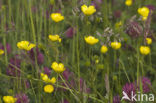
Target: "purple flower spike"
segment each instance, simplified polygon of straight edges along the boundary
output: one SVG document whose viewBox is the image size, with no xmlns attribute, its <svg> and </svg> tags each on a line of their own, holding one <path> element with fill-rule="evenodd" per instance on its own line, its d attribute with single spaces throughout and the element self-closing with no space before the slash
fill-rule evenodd
<svg viewBox="0 0 156 103">
<path fill-rule="evenodd" d="M 16 103 L 29 103 L 30 101 L 27 95 L 22 93 L 21 94 L 17 94 L 16 96 L 17 100 Z"/>
<path fill-rule="evenodd" d="M 25 82 L 25 84 L 26 88 L 30 88 L 30 84 L 28 80 L 23 81 Z"/>
<path fill-rule="evenodd" d="M 42 53 L 38 53 L 37 57 L 38 63 L 39 64 L 43 64 L 44 62 L 44 55 Z"/>
<path fill-rule="evenodd" d="M 129 21 L 126 32 L 130 37 L 135 38 L 136 38 L 142 35 L 143 31 L 143 30 L 142 26 L 137 22 L 134 21 L 130 22 Z"/>
<path fill-rule="evenodd" d="M 102 6 L 99 5 L 102 3 L 102 0 L 94 0 L 93 2 L 92 0 L 92 5 L 95 6 L 96 9 L 98 9 Z"/>
<path fill-rule="evenodd" d="M 146 8 L 147 6 L 150 10 L 154 11 L 155 10 L 155 6 L 153 5 L 147 5 Z"/>
<path fill-rule="evenodd" d="M 39 64 L 43 64 L 44 62 L 44 55 L 40 52 L 38 48 L 36 48 L 37 58 L 38 65 Z M 35 61 L 35 54 L 34 49 L 32 49 L 28 52 L 29 56 L 33 62 L 34 65 Z"/>
<path fill-rule="evenodd" d="M 11 46 L 7 43 L 6 45 L 7 53 L 11 53 Z"/>
<path fill-rule="evenodd" d="M 73 37 L 75 33 L 75 29 L 72 27 L 70 27 L 70 29 L 69 27 L 65 33 L 67 38 L 72 38 Z"/>
<path fill-rule="evenodd" d="M 116 96 L 114 96 L 113 99 L 113 103 L 121 103 L 120 98 L 120 96 L 118 95 Z"/>
<path fill-rule="evenodd" d="M 11 76 L 20 76 L 20 69 L 19 71 L 21 63 L 21 58 L 20 60 L 18 55 L 14 56 L 16 57 L 11 58 L 9 63 L 10 63 L 7 69 L 7 74 Z M 18 69 L 17 70 L 17 68 L 18 68 Z"/>
<path fill-rule="evenodd" d="M 116 10 L 116 12 L 115 10 L 113 14 L 115 18 L 120 18 L 122 14 L 120 10 Z"/>
<path fill-rule="evenodd" d="M 143 78 L 140 78 L 142 82 L 143 93 L 147 93 L 150 92 L 150 88 L 151 84 L 150 80 L 146 77 L 141 77 Z M 139 87 L 140 89 L 140 86 L 139 85 L 137 86 L 140 91 Z M 136 83 L 137 83 L 137 82 L 136 81 Z M 140 83 L 139 82 L 139 84 L 140 84 Z"/>
<path fill-rule="evenodd" d="M 6 47 L 6 49 L 8 54 L 11 53 L 11 47 L 7 42 Z M 0 49 L 4 50 L 4 47 L 1 43 L 0 45 Z"/>
<path fill-rule="evenodd" d="M 67 85 L 71 88 L 78 88 L 77 82 L 75 80 L 77 79 L 73 72 L 70 72 L 69 69 L 66 69 L 63 73 L 63 77 L 65 78 Z M 80 91 L 87 93 L 90 93 L 90 88 L 87 87 L 86 82 L 82 79 L 84 78 L 80 78 L 79 80 L 80 84 Z M 63 86 L 67 86 L 63 83 L 62 84 Z M 69 82 L 69 86 L 68 84 Z"/>
<path fill-rule="evenodd" d="M 44 73 L 48 75 L 49 77 L 51 73 L 51 71 L 48 67 L 44 67 Z"/>
<path fill-rule="evenodd" d="M 151 82 L 150 81 L 147 77 L 143 77 L 142 80 L 143 88 L 143 92 L 146 93 L 150 92 L 150 87 L 148 86 L 151 86 Z"/>
<path fill-rule="evenodd" d="M 132 91 L 134 95 L 136 91 L 136 85 L 135 87 L 134 83 L 126 83 L 123 88 L 123 91 L 129 96 L 127 97 L 131 97 L 131 96 Z"/>
<path fill-rule="evenodd" d="M 66 69 L 63 73 L 63 75 L 65 79 L 65 80 L 69 80 L 69 76 L 70 78 L 73 73 L 68 70 L 70 69 Z"/>
</svg>

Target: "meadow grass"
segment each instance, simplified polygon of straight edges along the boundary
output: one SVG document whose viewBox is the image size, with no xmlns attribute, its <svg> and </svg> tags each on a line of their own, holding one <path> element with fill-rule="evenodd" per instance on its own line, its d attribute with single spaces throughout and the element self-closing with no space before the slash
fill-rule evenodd
<svg viewBox="0 0 156 103">
<path fill-rule="evenodd" d="M 156 23 L 155 19 L 156 15 L 155 8 L 156 5 L 155 0 L 134 0 L 131 6 L 125 5 L 125 0 L 0 0 L 0 50 L 4 51 L 0 56 L 0 103 L 78 103 L 132 103 L 126 100 L 120 101 L 123 95 L 122 92 L 125 91 L 130 96 L 131 96 L 130 92 L 132 91 L 149 94 L 154 94 L 156 97 L 156 60 L 155 62 L 156 54 L 156 38 L 155 34 L 156 30 Z M 88 15 L 83 12 L 82 7 L 84 5 L 94 5 L 97 11 Z M 50 15 L 53 13 L 59 13 L 65 18 L 59 22 L 55 22 Z M 146 20 L 141 20 L 148 11 L 144 11 L 139 14 L 137 9 L 145 6 L 148 8 L 149 12 Z M 15 100 L 12 102 L 5 102 L 4 97 L 6 96 L 12 96 Z M 55 89 L 49 88 L 45 89 L 46 85 L 51 85 Z M 150 103 L 149 101 L 139 101 L 136 103 Z M 147 43 L 147 38 L 152 39 L 152 43 Z M 18 45 L 22 41 L 29 41 L 28 46 L 25 42 Z M 36 46 L 28 50 L 31 44 Z M 102 53 L 101 48 L 102 46 L 106 46 Z M 86 13 L 94 11 L 93 9 L 89 9 Z M 55 36 L 50 39 L 49 35 Z M 56 81 L 51 79 L 53 77 L 55 77 Z"/>
</svg>

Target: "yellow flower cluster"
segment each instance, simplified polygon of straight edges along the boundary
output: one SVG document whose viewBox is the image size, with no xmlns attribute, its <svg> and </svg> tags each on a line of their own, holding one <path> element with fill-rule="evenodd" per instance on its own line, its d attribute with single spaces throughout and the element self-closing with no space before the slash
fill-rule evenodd
<svg viewBox="0 0 156 103">
<path fill-rule="evenodd" d="M 4 103 L 14 103 L 18 100 L 12 96 L 4 96 L 3 99 Z"/>
<path fill-rule="evenodd" d="M 147 46 L 141 46 L 140 49 L 140 53 L 144 55 L 148 55 L 150 52 L 150 48 Z"/>
<path fill-rule="evenodd" d="M 57 78 L 53 77 L 50 79 L 47 74 L 41 73 L 40 76 L 41 74 L 41 78 L 44 82 L 48 83 L 52 83 L 51 84 L 45 85 L 44 88 L 44 92 L 48 93 L 52 93 L 54 90 L 54 88 L 52 84 L 55 84 L 56 83 L 56 79 Z"/>
<path fill-rule="evenodd" d="M 0 55 L 3 55 L 4 54 L 4 50 L 0 49 Z"/>
<path fill-rule="evenodd" d="M 152 44 L 152 39 L 150 38 L 146 38 L 146 42 L 148 45 Z"/>
<path fill-rule="evenodd" d="M 101 53 L 106 53 L 108 50 L 107 46 L 103 45 L 101 48 Z"/>
<path fill-rule="evenodd" d="M 92 36 L 87 36 L 89 37 L 85 37 L 85 42 L 91 45 L 93 45 L 99 42 L 99 39 L 96 38 Z M 112 42 L 111 45 L 112 48 L 116 50 L 120 49 L 121 47 L 121 43 L 119 42 Z M 108 50 L 107 46 L 103 45 L 102 44 L 101 50 L 100 48 L 101 53 L 106 53 Z"/>
<path fill-rule="evenodd" d="M 54 77 L 50 78 L 52 79 L 48 78 L 48 75 L 43 73 L 39 74 L 41 75 L 41 78 L 44 82 L 49 83 L 55 84 L 56 82 L 56 78 Z"/>
<path fill-rule="evenodd" d="M 30 43 L 28 42 L 30 41 L 20 41 L 22 42 L 18 42 L 17 45 L 18 48 L 21 49 L 28 51 L 29 51 L 37 45 Z"/>
<path fill-rule="evenodd" d="M 93 14 L 97 11 L 96 10 L 94 6 L 89 6 L 89 7 L 85 5 L 82 5 L 81 8 L 82 12 L 86 15 L 88 16 Z"/>
<path fill-rule="evenodd" d="M 59 13 L 52 13 L 51 16 L 52 20 L 56 22 L 60 22 L 60 21 L 64 20 L 64 16 L 63 16 Z"/>
<path fill-rule="evenodd" d="M 140 8 L 138 9 L 138 13 L 142 16 L 142 20 L 146 20 L 148 16 L 150 11 L 149 8 L 145 7 Z"/>
<path fill-rule="evenodd" d="M 120 49 L 121 47 L 121 43 L 119 42 L 112 42 L 111 45 L 112 48 L 116 50 Z"/>
<path fill-rule="evenodd" d="M 134 0 L 126 0 L 125 3 L 125 5 L 130 6 L 132 5 L 133 1 Z"/>
<path fill-rule="evenodd" d="M 49 39 L 54 42 L 58 41 L 61 42 L 61 40 L 60 36 L 56 34 L 57 35 L 49 35 Z"/>
<path fill-rule="evenodd" d="M 86 44 L 87 43 L 91 45 L 93 45 L 99 42 L 99 40 L 92 36 L 87 36 L 89 37 L 85 37 Z"/>
<path fill-rule="evenodd" d="M 51 66 L 51 67 L 55 72 L 60 73 L 64 71 L 65 69 L 64 65 L 61 63 L 53 62 Z"/>
</svg>

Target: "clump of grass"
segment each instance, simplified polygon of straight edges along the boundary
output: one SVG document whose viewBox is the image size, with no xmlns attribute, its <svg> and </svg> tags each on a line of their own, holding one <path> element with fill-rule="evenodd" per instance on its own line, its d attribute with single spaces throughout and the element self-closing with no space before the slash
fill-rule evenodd
<svg viewBox="0 0 156 103">
<path fill-rule="evenodd" d="M 156 54 L 155 40 L 156 38 L 154 34 L 156 30 L 154 16 L 155 18 L 155 9 L 154 0 L 143 1 L 139 0 L 128 0 L 124 1 L 120 0 L 117 1 L 113 0 L 80 0 L 57 0 L 1 0 L 0 3 L 0 60 L 0 102 L 11 103 L 120 103 L 123 95 L 122 92 L 126 92 L 130 96 L 131 96 L 130 92 L 151 93 L 156 94 L 155 87 L 156 89 L 156 82 L 155 78 L 156 68 L 155 60 Z M 126 99 L 125 102 L 129 102 Z"/>
</svg>

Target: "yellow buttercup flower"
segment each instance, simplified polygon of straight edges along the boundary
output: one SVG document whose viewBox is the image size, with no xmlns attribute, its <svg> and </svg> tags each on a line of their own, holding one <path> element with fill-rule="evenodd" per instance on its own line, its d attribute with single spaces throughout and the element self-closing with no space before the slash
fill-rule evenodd
<svg viewBox="0 0 156 103">
<path fill-rule="evenodd" d="M 64 16 L 63 16 L 59 13 L 52 13 L 51 16 L 52 20 L 56 22 L 60 22 L 60 21 L 64 20 Z"/>
<path fill-rule="evenodd" d="M 57 78 L 53 77 L 50 79 L 49 79 L 47 74 L 41 73 L 40 76 L 41 74 L 41 78 L 44 82 L 49 83 L 55 84 L 56 83 L 56 79 Z"/>
<path fill-rule="evenodd" d="M 83 5 L 82 4 L 81 9 L 84 14 L 89 16 L 90 15 L 91 15 L 96 12 L 96 10 L 94 6 L 89 6 L 89 7 L 85 5 Z"/>
<path fill-rule="evenodd" d="M 121 47 L 121 43 L 119 42 L 112 42 L 111 45 L 112 48 L 116 50 L 120 49 Z"/>
<path fill-rule="evenodd" d="M 57 78 L 53 77 L 49 80 L 50 83 L 55 84 L 56 83 L 56 79 Z"/>
<path fill-rule="evenodd" d="M 3 99 L 4 103 L 14 103 L 18 100 L 12 96 L 4 96 Z"/>
<path fill-rule="evenodd" d="M 93 45 L 99 42 L 99 40 L 92 36 L 87 36 L 89 37 L 85 37 L 86 44 L 87 43 L 91 45 Z"/>
<path fill-rule="evenodd" d="M 121 27 L 122 25 L 122 21 L 120 21 L 116 23 L 115 26 L 117 28 Z"/>
<path fill-rule="evenodd" d="M 95 62 L 97 65 L 99 63 L 99 59 L 96 59 Z"/>
<path fill-rule="evenodd" d="M 101 53 L 106 53 L 108 50 L 107 46 L 103 45 L 101 48 Z"/>
<path fill-rule="evenodd" d="M 150 48 L 147 46 L 141 46 L 140 49 L 140 53 L 144 55 L 148 55 L 150 52 Z"/>
<path fill-rule="evenodd" d="M 18 48 L 21 49 L 28 51 L 29 51 L 37 45 L 30 43 L 27 41 L 20 41 L 22 42 L 18 42 L 17 45 Z"/>
<path fill-rule="evenodd" d="M 59 73 L 64 71 L 65 69 L 63 64 L 61 63 L 53 62 L 51 66 L 51 67 L 55 72 Z"/>
<path fill-rule="evenodd" d="M 54 91 L 54 87 L 51 85 L 48 85 L 44 86 L 44 92 L 48 93 L 52 93 Z"/>
<path fill-rule="evenodd" d="M 142 17 L 142 21 L 146 21 L 147 19 L 147 17 Z"/>
<path fill-rule="evenodd" d="M 142 16 L 143 16 L 143 19 L 146 19 L 148 16 L 150 11 L 149 8 L 145 7 L 140 8 L 138 9 L 138 13 Z"/>
<path fill-rule="evenodd" d="M 41 78 L 43 81 L 48 83 L 49 81 L 48 75 L 43 73 L 41 73 Z"/>
<path fill-rule="evenodd" d="M 52 41 L 56 42 L 57 41 L 61 42 L 61 40 L 60 36 L 56 34 L 57 35 L 49 35 L 49 39 Z"/>
<path fill-rule="evenodd" d="M 0 49 L 0 55 L 3 55 L 4 54 L 4 50 Z"/>
<path fill-rule="evenodd" d="M 115 80 L 115 81 L 119 78 L 116 76 L 117 75 L 113 76 L 113 80 Z"/>
<path fill-rule="evenodd" d="M 148 45 L 152 44 L 152 39 L 150 38 L 146 38 L 146 42 Z"/>
<path fill-rule="evenodd" d="M 125 5 L 130 6 L 132 5 L 133 1 L 131 0 L 126 0 L 125 3 Z"/>
</svg>

